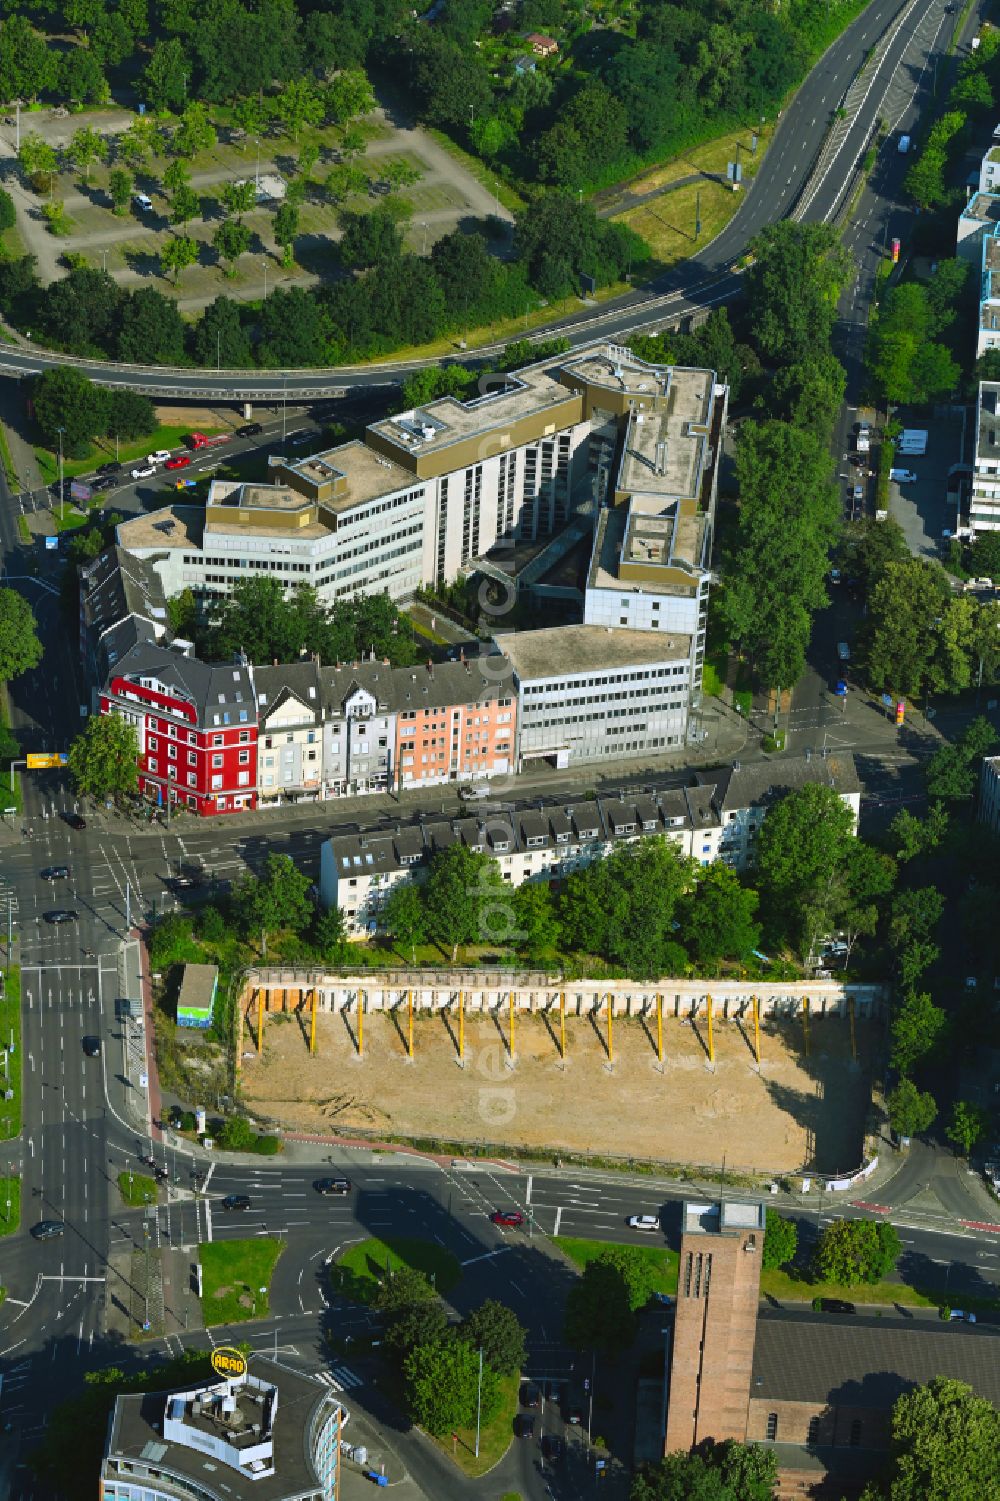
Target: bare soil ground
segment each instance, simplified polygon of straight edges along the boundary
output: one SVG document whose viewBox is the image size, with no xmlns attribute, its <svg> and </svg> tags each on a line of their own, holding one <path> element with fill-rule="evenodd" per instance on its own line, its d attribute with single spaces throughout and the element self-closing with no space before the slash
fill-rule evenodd
<svg viewBox="0 0 1000 1501">
<path fill-rule="evenodd" d="M 415 1059 L 406 1059 L 404 1011 L 398 1021 L 380 1013 L 364 1017 L 364 1058 L 356 1055 L 356 1017 L 321 1014 L 317 1020 L 317 1054 L 308 1054 L 308 1014 L 268 1016 L 263 1059 L 249 1055 L 255 1037 L 244 1032 L 243 1093 L 250 1111 L 301 1132 L 366 1132 L 629 1156 L 685 1164 L 719 1164 L 724 1154 L 732 1171 L 787 1172 L 805 1164 L 825 1173 L 849 1169 L 859 1163 L 871 1081 L 865 1061 L 878 1042 L 867 1023 L 856 1029 L 860 1064 L 852 1061 L 847 1023 L 831 1020 L 810 1023 L 810 1056 L 805 1056 L 802 1023 L 775 1023 L 761 1029 L 762 1064 L 758 1071 L 749 1039 L 733 1021 L 715 1025 L 715 1069 L 709 1065 L 704 1030 L 674 1020 L 664 1021 L 664 1071 L 656 1063 L 655 1024 L 615 1019 L 613 1069 L 607 1057 L 606 1019 L 568 1018 L 566 1065 L 559 1060 L 558 1018 L 517 1017 L 515 1067 L 508 1066 L 508 1018 L 466 1017 L 464 1069 L 457 1064 L 457 1017 L 418 1017 L 414 1027 Z"/>
</svg>

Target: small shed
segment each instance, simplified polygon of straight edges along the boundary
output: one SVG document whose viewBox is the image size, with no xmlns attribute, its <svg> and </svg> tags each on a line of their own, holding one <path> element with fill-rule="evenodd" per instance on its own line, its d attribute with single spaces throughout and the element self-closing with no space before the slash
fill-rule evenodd
<svg viewBox="0 0 1000 1501">
<path fill-rule="evenodd" d="M 201 1029 L 208 1029 L 212 1022 L 214 1002 L 218 983 L 218 969 L 215 965 L 188 963 L 185 967 L 177 1004 L 177 1024 L 181 1027 Z"/>
</svg>

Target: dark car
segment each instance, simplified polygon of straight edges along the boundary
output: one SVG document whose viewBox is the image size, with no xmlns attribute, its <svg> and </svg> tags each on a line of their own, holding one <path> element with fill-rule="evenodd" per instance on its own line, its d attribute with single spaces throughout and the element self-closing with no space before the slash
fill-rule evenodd
<svg viewBox="0 0 1000 1501">
<path fill-rule="evenodd" d="M 261 422 L 249 422 L 242 425 L 236 429 L 236 435 L 240 437 L 247 438 L 261 434 L 263 430 Z"/>
<path fill-rule="evenodd" d="M 93 481 L 90 488 L 95 492 L 103 492 L 116 488 L 121 482 L 120 478 L 117 474 L 100 476 Z"/>
<path fill-rule="evenodd" d="M 96 474 L 101 475 L 109 475 L 116 474 L 120 471 L 121 467 L 120 463 L 116 461 L 110 461 L 97 466 Z"/>
<path fill-rule="evenodd" d="M 168 888 L 175 891 L 193 889 L 198 883 L 194 877 L 186 875 L 178 875 L 178 876 L 165 878 Z"/>
<path fill-rule="evenodd" d="M 75 813 L 68 813 L 63 815 L 66 823 L 73 829 L 77 831 L 81 831 L 87 828 L 86 820 L 80 815 Z"/>
<path fill-rule="evenodd" d="M 533 1438 L 535 1429 L 535 1420 L 533 1416 L 519 1413 L 515 1418 L 514 1423 L 514 1430 L 517 1437 L 524 1439 L 529 1439 Z"/>
<path fill-rule="evenodd" d="M 854 1314 L 856 1311 L 855 1305 L 849 1301 L 833 1298 L 824 1298 L 820 1300 L 820 1304 L 822 1311 L 827 1312 L 845 1314 Z"/>
<path fill-rule="evenodd" d="M 99 1057 L 101 1053 L 101 1041 L 99 1037 L 93 1036 L 85 1036 L 82 1041 L 83 1053 L 90 1058 Z"/>
<path fill-rule="evenodd" d="M 581 1426 L 583 1419 L 583 1408 L 581 1402 L 574 1400 L 569 1400 L 565 1406 L 564 1415 L 565 1422 L 570 1425 L 577 1426 Z"/>
<path fill-rule="evenodd" d="M 560 1436 L 552 1434 L 544 1434 L 541 1439 L 541 1449 L 543 1458 L 554 1464 L 559 1463 L 564 1459 L 566 1450 L 565 1442 Z"/>
<path fill-rule="evenodd" d="M 245 1211 L 251 1209 L 251 1200 L 249 1196 L 240 1194 L 231 1194 L 223 1198 L 221 1202 L 223 1209 L 227 1211 Z"/>
<path fill-rule="evenodd" d="M 43 913 L 43 917 L 46 922 L 53 925 L 74 922 L 78 921 L 79 915 L 77 911 L 69 909 L 53 909 Z"/>
<path fill-rule="evenodd" d="M 35 1239 L 45 1240 L 62 1236 L 66 1228 L 62 1221 L 54 1220 L 43 1220 L 33 1226 L 30 1233 Z"/>
<path fill-rule="evenodd" d="M 349 1194 L 352 1186 L 350 1180 L 346 1178 L 325 1178 L 314 1181 L 314 1188 L 322 1196 L 341 1196 Z"/>
<path fill-rule="evenodd" d="M 524 1383 L 521 1389 L 520 1402 L 523 1407 L 530 1409 L 535 1409 L 539 1407 L 540 1403 L 540 1396 L 539 1389 L 531 1383 Z"/>
<path fill-rule="evenodd" d="M 40 878 L 46 881 L 54 881 L 68 878 L 70 874 L 69 866 L 60 865 L 45 868 L 40 871 Z"/>
<path fill-rule="evenodd" d="M 524 1224 L 524 1216 L 520 1211 L 509 1209 L 494 1211 L 490 1216 L 491 1221 L 494 1225 L 519 1228 Z"/>
</svg>

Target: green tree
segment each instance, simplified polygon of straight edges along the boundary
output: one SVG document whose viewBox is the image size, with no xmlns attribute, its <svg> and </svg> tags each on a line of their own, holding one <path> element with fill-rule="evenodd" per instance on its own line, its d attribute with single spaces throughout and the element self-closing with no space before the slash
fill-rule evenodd
<svg viewBox="0 0 1000 1501">
<path fill-rule="evenodd" d="M 333 204 L 338 205 L 344 202 L 352 194 L 359 194 L 366 191 L 369 179 L 362 167 L 346 162 L 335 164 L 326 177 L 323 184 L 326 195 Z"/>
<path fill-rule="evenodd" d="M 384 1314 L 392 1314 L 399 1310 L 412 1307 L 425 1302 L 435 1300 L 435 1293 L 426 1275 L 417 1269 L 403 1264 L 388 1269 L 385 1277 L 380 1280 L 374 1300 L 375 1306 Z"/>
<path fill-rule="evenodd" d="M 77 792 L 101 801 L 135 794 L 138 790 L 138 741 L 134 727 L 120 716 L 114 713 L 91 716 L 83 730 L 70 745 L 68 756 L 69 771 Z"/>
<path fill-rule="evenodd" d="M 232 369 L 248 369 L 253 362 L 250 340 L 242 324 L 239 304 L 221 295 L 207 307 L 195 326 L 192 337 L 192 353 L 198 365 Z"/>
<path fill-rule="evenodd" d="M 168 164 L 164 172 L 163 181 L 164 188 L 170 193 L 175 193 L 190 185 L 191 170 L 188 162 L 183 158 L 178 156 L 172 159 Z"/>
<path fill-rule="evenodd" d="M 940 952 L 932 936 L 940 920 L 944 907 L 944 900 L 937 888 L 929 887 L 909 888 L 898 893 L 892 904 L 888 933 L 889 943 L 896 956 L 901 984 L 907 990 L 911 989 L 920 974 L 934 962 Z"/>
<path fill-rule="evenodd" d="M 929 796 L 949 801 L 960 801 L 973 797 L 978 781 L 980 760 L 997 743 L 997 733 L 988 720 L 981 716 L 973 720 L 955 743 L 942 745 L 928 761 L 925 774 Z"/>
<path fill-rule="evenodd" d="M 958 1100 L 953 1104 L 951 1116 L 948 1124 L 945 1128 L 945 1134 L 960 1150 L 966 1157 L 970 1156 L 973 1148 L 988 1130 L 990 1123 L 989 1111 L 980 1106 L 965 1100 Z"/>
<path fill-rule="evenodd" d="M 970 551 L 972 570 L 976 576 L 994 578 L 1000 581 L 1000 531 L 986 531 L 976 535 Z"/>
<path fill-rule="evenodd" d="M 847 949 L 845 968 L 857 939 L 862 936 L 873 936 L 876 930 L 884 901 L 892 890 L 896 880 L 897 868 L 891 857 L 860 840 L 855 840 L 847 854 L 844 872 L 844 903 L 839 912 L 839 922 L 846 935 Z"/>
<path fill-rule="evenodd" d="M 512 893 L 516 943 L 527 955 L 536 960 L 553 952 L 559 944 L 561 928 L 556 901 L 551 888 L 546 882 L 525 882 Z"/>
<path fill-rule="evenodd" d="M 196 191 L 186 184 L 182 184 L 171 194 L 170 219 L 172 224 L 186 227 L 191 220 L 200 217 L 201 206 L 199 197 Z"/>
<path fill-rule="evenodd" d="M 274 215 L 273 226 L 275 240 L 283 249 L 283 264 L 290 265 L 292 261 L 292 247 L 299 228 L 299 210 L 296 204 L 289 202 L 283 202 Z"/>
<path fill-rule="evenodd" d="M 823 1227 L 813 1257 L 814 1272 L 821 1280 L 847 1287 L 857 1286 L 862 1283 L 877 1284 L 893 1269 L 902 1249 L 898 1233 L 890 1223 L 861 1220 L 839 1219 Z"/>
<path fill-rule="evenodd" d="M 381 925 L 395 943 L 410 947 L 411 961 L 416 966 L 416 945 L 426 940 L 428 920 L 420 889 L 411 881 L 402 881 L 393 886 L 383 907 L 381 915 Z"/>
<path fill-rule="evenodd" d="M 769 226 L 750 242 L 754 260 L 744 278 L 746 301 L 755 340 L 763 355 L 779 365 L 795 364 L 828 349 L 840 291 L 848 278 L 851 262 L 834 227 L 824 224 L 806 224 L 785 220 Z"/>
<path fill-rule="evenodd" d="M 42 91 L 53 87 L 57 70 L 57 55 L 51 50 L 47 38 L 34 28 L 27 17 L 9 13 L 0 28 L 0 99 L 8 102 L 18 98 L 33 102 Z"/>
<path fill-rule="evenodd" d="M 442 396 L 453 395 L 462 400 L 471 394 L 478 378 L 476 372 L 459 365 L 437 366 L 431 365 L 412 372 L 405 377 L 402 387 L 401 411 L 410 411 Z"/>
<path fill-rule="evenodd" d="M 341 262 L 346 266 L 362 269 L 372 266 L 384 266 L 400 257 L 402 237 L 390 213 L 382 206 L 366 214 L 345 213 L 342 217 L 343 235 L 340 245 Z"/>
<path fill-rule="evenodd" d="M 244 213 L 250 212 L 255 206 L 256 200 L 256 192 L 255 183 L 251 180 L 244 180 L 227 182 L 223 187 L 221 196 L 224 205 L 228 213 L 234 215 L 241 220 Z"/>
<path fill-rule="evenodd" d="M 203 151 L 209 150 L 216 144 L 217 135 L 205 104 L 199 101 L 188 103 L 183 112 L 180 122 L 171 139 L 171 149 L 179 157 L 191 159 Z"/>
<path fill-rule="evenodd" d="M 120 322 L 116 343 L 119 359 L 130 362 L 147 364 L 153 362 L 176 364 L 183 362 L 185 329 L 176 303 L 153 288 L 141 288 L 128 295 L 121 305 Z"/>
<path fill-rule="evenodd" d="M 227 274 L 234 275 L 234 262 L 250 248 L 251 236 L 249 228 L 238 220 L 227 219 L 220 224 L 213 237 L 212 243 L 222 261 L 230 263 Z"/>
<path fill-rule="evenodd" d="M 418 1346 L 406 1357 L 403 1370 L 407 1406 L 414 1420 L 436 1437 L 443 1437 L 457 1428 L 469 1426 L 475 1421 L 480 1381 L 478 1353 L 462 1339 L 453 1339 L 433 1344 Z M 496 1414 L 501 1398 L 500 1386 L 495 1372 L 484 1363 L 481 1387 L 481 1419 L 488 1423 Z"/>
<path fill-rule="evenodd" d="M 516 1375 L 522 1370 L 526 1356 L 526 1330 L 509 1307 L 495 1299 L 488 1299 L 465 1318 L 457 1331 L 459 1338 L 464 1340 L 475 1350 L 483 1350 L 484 1362 L 500 1375 Z"/>
<path fill-rule="evenodd" d="M 890 1126 L 897 1135 L 903 1137 L 916 1137 L 927 1131 L 937 1116 L 936 1102 L 930 1093 L 920 1091 L 913 1081 L 904 1077 L 887 1097 L 887 1115 Z"/>
<path fill-rule="evenodd" d="M 845 900 L 845 872 L 854 837 L 854 813 L 833 788 L 814 782 L 787 794 L 766 812 L 759 840 L 757 874 L 768 929 L 797 943 L 801 951 L 811 955 L 819 938 L 836 927 L 837 918 Z"/>
<path fill-rule="evenodd" d="M 763 681 L 776 687 L 789 687 L 803 674 L 813 611 L 827 604 L 825 583 L 829 551 L 836 530 L 838 506 L 829 449 L 814 436 L 785 423 L 744 424 L 737 454 L 737 477 L 741 499 L 738 531 L 729 557 L 722 608 L 728 625 L 756 666 Z"/>
<path fill-rule="evenodd" d="M 107 159 L 108 147 L 106 140 L 98 131 L 89 127 L 81 127 L 73 135 L 67 148 L 67 155 L 74 165 L 83 173 L 85 182 L 89 185 L 89 173 L 92 166 Z"/>
<path fill-rule="evenodd" d="M 175 36 L 156 42 L 143 75 L 143 81 L 146 100 L 155 111 L 175 110 L 183 104 L 186 96 L 187 78 L 190 71 L 190 64 L 181 41 Z"/>
<path fill-rule="evenodd" d="M 575 1349 L 593 1349 L 611 1356 L 621 1353 L 631 1345 L 635 1337 L 636 1321 L 628 1283 L 622 1269 L 606 1251 L 587 1264 L 581 1277 L 571 1286 L 566 1300 L 564 1326 L 564 1338 Z"/>
<path fill-rule="evenodd" d="M 907 809 L 902 809 L 893 819 L 890 825 L 889 834 L 894 846 L 895 857 L 900 864 L 906 863 L 937 848 L 948 831 L 949 817 L 942 802 L 931 803 L 926 817 L 922 820 Z"/>
<path fill-rule="evenodd" d="M 872 590 L 864 646 L 864 655 L 869 681 L 876 690 L 909 696 L 935 677 L 935 666 L 941 647 L 941 625 L 953 596 L 945 572 L 936 561 L 911 558 L 905 561 L 887 563 L 881 577 Z"/>
<path fill-rule="evenodd" d="M 182 235 L 174 235 L 160 249 L 160 260 L 164 273 L 172 273 L 176 285 L 181 271 L 197 262 L 199 253 L 198 242 L 190 236 Z"/>
<path fill-rule="evenodd" d="M 348 943 L 344 915 L 340 908 L 336 906 L 318 910 L 312 922 L 311 931 L 312 941 L 322 957 L 327 963 L 336 964 L 343 962 L 348 952 Z"/>
<path fill-rule="evenodd" d="M 890 1026 L 890 1063 L 901 1075 L 908 1075 L 921 1063 L 932 1056 L 944 1042 L 947 1034 L 948 1020 L 945 1012 L 934 1004 L 929 994 L 918 991 L 905 997 L 892 1019 Z"/>
<path fill-rule="evenodd" d="M 114 167 L 111 172 L 109 178 L 109 190 L 115 215 L 121 217 L 127 213 L 134 185 L 133 175 L 127 169 L 120 167 Z"/>
<path fill-rule="evenodd" d="M 273 101 L 273 113 L 293 140 L 297 140 L 304 127 L 320 124 L 324 114 L 324 103 L 317 86 L 313 80 L 307 76 L 290 79 L 281 89 Z"/>
<path fill-rule="evenodd" d="M 892 1476 L 889 1487 L 890 1501 L 984 1501 L 996 1493 L 996 1458 L 1000 1443 L 1000 1413 L 988 1398 L 976 1395 L 971 1387 L 957 1380 L 940 1377 L 897 1398 L 892 1414 Z"/>
<path fill-rule="evenodd" d="M 695 867 L 671 841 L 652 836 L 615 850 L 612 854 L 569 876 L 560 899 L 560 916 L 569 946 L 603 957 L 636 978 L 648 978 L 671 973 L 679 954 L 674 932 L 674 913 L 692 881 Z"/>
<path fill-rule="evenodd" d="M 756 890 L 742 884 L 736 873 L 720 861 L 699 872 L 694 892 L 684 903 L 680 921 L 685 945 L 699 963 L 714 963 L 724 958 L 747 959 L 760 944 L 761 928 L 756 919 L 759 898 Z"/>
<path fill-rule="evenodd" d="M 26 599 L 14 589 L 0 587 L 0 680 L 6 681 L 38 666 L 42 657 L 42 647 L 37 635 L 34 614 Z"/>
<path fill-rule="evenodd" d="M 100 60 L 95 52 L 78 46 L 63 54 L 59 70 L 58 87 L 69 102 L 76 105 L 108 103 L 110 92 Z"/>
<path fill-rule="evenodd" d="M 387 1317 L 383 1344 L 401 1361 L 415 1348 L 444 1342 L 451 1335 L 447 1314 L 442 1303 L 432 1295 L 428 1285 L 426 1300 L 395 1308 Z"/>
<path fill-rule="evenodd" d="M 343 125 L 372 111 L 376 105 L 376 97 L 365 73 L 360 68 L 345 68 L 329 81 L 324 93 L 324 103 L 328 117 L 335 123 Z"/>
<path fill-rule="evenodd" d="M 137 170 L 147 165 L 150 159 L 158 150 L 160 143 L 160 133 L 155 121 L 147 116 L 141 116 L 132 121 L 126 131 L 117 137 L 116 150 L 118 155 L 130 168 Z"/>
<path fill-rule="evenodd" d="M 57 445 L 59 428 L 63 429 L 64 451 L 72 451 L 85 444 L 103 429 L 107 411 L 107 394 L 72 366 L 52 368 L 35 379 L 32 386 L 32 398 L 37 424 L 46 443 L 53 448 Z"/>
<path fill-rule="evenodd" d="M 792 1261 L 797 1251 L 798 1239 L 798 1229 L 795 1222 L 780 1215 L 769 1207 L 766 1211 L 766 1227 L 762 1261 L 762 1266 L 766 1269 L 777 1269 Z"/>
<path fill-rule="evenodd" d="M 774 1452 L 755 1444 L 743 1444 L 730 1440 L 717 1444 L 707 1439 L 693 1452 L 675 1452 L 652 1464 L 647 1465 L 633 1478 L 628 1501 L 772 1501 L 778 1476 L 778 1461 Z"/>
<path fill-rule="evenodd" d="M 238 919 L 248 932 L 260 931 L 263 951 L 266 955 L 267 936 L 285 927 L 299 933 L 307 926 L 313 917 L 314 909 L 309 896 L 310 878 L 296 867 L 290 856 L 271 853 L 267 858 L 263 879 L 248 872 L 238 882 L 233 893 L 233 907 Z"/>
<path fill-rule="evenodd" d="M 34 132 L 29 132 L 22 139 L 18 154 L 18 159 L 24 171 L 30 179 L 52 178 L 58 169 L 58 159 L 55 149 L 46 141 Z"/>
<path fill-rule="evenodd" d="M 442 946 L 451 945 L 453 964 L 456 960 L 459 945 L 475 942 L 496 942 L 494 920 L 497 915 L 494 904 L 500 904 L 499 917 L 506 917 L 509 930 L 511 920 L 510 897 L 501 877 L 497 863 L 488 854 L 457 844 L 436 853 L 430 862 L 424 897 L 429 936 Z"/>
</svg>

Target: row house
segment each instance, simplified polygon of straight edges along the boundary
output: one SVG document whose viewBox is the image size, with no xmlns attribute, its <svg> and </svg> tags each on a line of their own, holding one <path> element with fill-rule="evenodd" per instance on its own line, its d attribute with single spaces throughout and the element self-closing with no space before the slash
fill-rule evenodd
<svg viewBox="0 0 1000 1501">
<path fill-rule="evenodd" d="M 773 766 L 762 763 L 678 776 L 678 785 L 653 792 L 567 802 L 544 801 L 513 811 L 507 806 L 484 804 L 477 815 L 451 820 L 420 819 L 392 830 L 336 835 L 321 847 L 320 895 L 324 905 L 342 910 L 348 935 L 359 939 L 379 930 L 387 895 L 400 883 L 422 879 L 433 856 L 457 842 L 495 858 L 503 880 L 513 888 L 527 881 L 559 882 L 624 843 L 651 836 L 669 839 L 685 855 L 706 866 L 719 858 L 739 871 L 754 864 L 757 834 L 769 807 L 790 791 L 812 782 L 833 786 L 854 815 L 856 833 L 861 789 L 852 755 L 827 758 L 802 758 Z"/>
<path fill-rule="evenodd" d="M 257 801 L 257 714 L 250 668 L 243 664 L 206 665 L 193 656 L 190 643 L 177 641 L 170 647 L 143 640 L 128 649 L 110 672 L 99 700 L 100 713 L 116 713 L 133 725 L 138 740 L 139 793 L 163 808 L 182 806 L 203 816 L 253 809 Z"/>
</svg>

